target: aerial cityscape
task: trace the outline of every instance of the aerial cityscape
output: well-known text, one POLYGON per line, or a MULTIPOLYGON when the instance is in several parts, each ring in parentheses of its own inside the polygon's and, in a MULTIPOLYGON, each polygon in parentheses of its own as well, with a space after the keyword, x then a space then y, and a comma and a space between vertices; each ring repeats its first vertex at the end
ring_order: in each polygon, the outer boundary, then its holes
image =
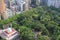
POLYGON ((0 40, 60 40, 60 0, 0 0, 0 40))

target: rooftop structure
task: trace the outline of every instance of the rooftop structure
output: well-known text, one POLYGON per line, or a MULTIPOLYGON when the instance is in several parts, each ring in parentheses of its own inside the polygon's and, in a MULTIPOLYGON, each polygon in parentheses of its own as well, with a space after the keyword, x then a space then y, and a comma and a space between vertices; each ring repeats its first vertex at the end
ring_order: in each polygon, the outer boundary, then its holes
POLYGON ((19 38, 19 33, 13 28, 6 28, 8 29, 4 29, 0 31, 0 35, 3 39, 10 40, 15 40, 13 39, 18 40, 19 38))

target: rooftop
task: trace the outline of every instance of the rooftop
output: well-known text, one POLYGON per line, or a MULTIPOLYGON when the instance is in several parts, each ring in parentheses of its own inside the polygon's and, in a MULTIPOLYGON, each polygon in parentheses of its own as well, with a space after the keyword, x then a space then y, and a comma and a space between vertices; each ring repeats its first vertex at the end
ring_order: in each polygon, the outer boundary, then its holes
POLYGON ((6 28, 8 29, 1 30, 0 36, 4 39, 9 40, 10 40, 19 35, 19 33, 13 28, 6 28))

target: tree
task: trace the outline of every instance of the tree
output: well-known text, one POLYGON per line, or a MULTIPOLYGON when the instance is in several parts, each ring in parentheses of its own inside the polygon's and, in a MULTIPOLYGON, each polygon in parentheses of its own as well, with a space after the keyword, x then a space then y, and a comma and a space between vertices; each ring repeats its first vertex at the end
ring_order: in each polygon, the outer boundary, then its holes
POLYGON ((37 40, 49 40, 51 39, 47 36, 42 36, 40 32, 37 36, 37 40))
POLYGON ((33 31, 28 28, 24 26, 23 26, 19 28, 20 33, 20 37, 21 36, 23 40, 34 40, 34 33, 32 32, 33 31))
POLYGON ((60 40, 60 34, 56 39, 56 40, 60 40))

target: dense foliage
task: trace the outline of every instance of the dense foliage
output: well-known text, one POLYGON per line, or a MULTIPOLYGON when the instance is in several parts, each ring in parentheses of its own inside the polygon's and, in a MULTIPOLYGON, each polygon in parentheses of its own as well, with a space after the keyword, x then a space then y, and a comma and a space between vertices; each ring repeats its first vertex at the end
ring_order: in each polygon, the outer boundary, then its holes
POLYGON ((26 12, 24 12, 20 14, 15 18, 16 17, 10 18, 11 19, 6 22, 5 21, 7 20, 4 21, 3 19, 4 22, 3 23, 1 21, 0 25, 2 23, 2 24, 6 23, 11 22, 12 22, 14 28, 20 32, 20 37, 24 40, 60 40, 60 10, 56 8, 52 7, 44 7, 40 6, 40 7, 35 8, 26 12), (40 34, 39 35, 39 33, 40 33, 40 34))
POLYGON ((33 30, 37 32, 41 32, 41 35, 43 35, 43 36, 39 37, 39 39, 36 40, 49 40, 45 37, 46 36, 49 37, 49 39, 51 39, 51 40, 58 40, 56 39, 57 36, 59 38, 59 35, 60 35, 60 12, 59 12, 60 10, 57 9, 57 8, 54 8, 54 7, 38 7, 28 11, 29 11, 25 12, 24 13, 20 14, 20 17, 17 18, 17 22, 18 22, 19 26, 25 26, 33 31, 33 30), (45 36, 44 35, 45 35, 45 36), (40 39, 41 38, 41 39, 40 39), (43 39, 44 38, 44 39, 43 39), (45 38, 46 38, 46 39, 45 38))

